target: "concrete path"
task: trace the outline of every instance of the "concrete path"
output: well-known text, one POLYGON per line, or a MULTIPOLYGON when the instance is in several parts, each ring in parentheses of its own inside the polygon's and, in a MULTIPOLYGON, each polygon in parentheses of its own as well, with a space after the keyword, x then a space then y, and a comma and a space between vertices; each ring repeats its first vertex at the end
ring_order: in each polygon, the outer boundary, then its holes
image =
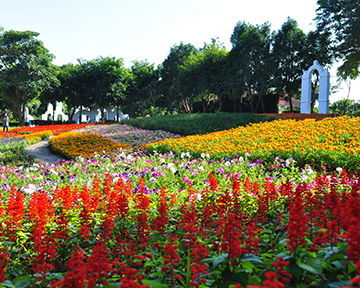
POLYGON ((43 163, 45 164, 49 164, 54 163, 60 160, 65 160, 61 156, 53 154, 50 149, 50 146, 48 142, 48 138, 43 140, 35 144, 30 145, 25 148, 25 152, 30 155, 33 155, 43 163))

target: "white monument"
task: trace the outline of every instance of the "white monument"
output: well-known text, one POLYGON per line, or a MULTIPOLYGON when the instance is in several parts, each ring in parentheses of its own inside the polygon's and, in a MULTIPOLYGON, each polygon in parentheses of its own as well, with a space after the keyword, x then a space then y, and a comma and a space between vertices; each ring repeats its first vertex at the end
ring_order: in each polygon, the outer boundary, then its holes
POLYGON ((330 74, 327 68, 321 67, 316 59, 308 70, 303 71, 301 91, 301 106, 300 113, 310 114, 311 110, 311 76, 314 70, 318 70, 320 80, 319 83, 319 114, 329 114, 329 100, 330 78, 330 74))
MULTIPOLYGON (((81 111, 82 119, 81 123, 82 122, 91 123, 96 123, 100 121, 101 114, 99 105, 95 105, 95 107, 90 110, 85 109, 81 111)), ((116 111, 113 109, 109 107, 105 107, 103 112, 106 112, 105 117, 106 120, 110 120, 116 122, 116 111)), ((73 122, 74 120, 76 123, 80 123, 80 112, 78 109, 72 118, 73 122)), ((128 119, 129 119, 129 115, 127 114, 123 114, 123 112, 122 111, 118 111, 119 115, 119 120, 128 119)))
POLYGON ((56 102, 55 112, 53 106, 50 102, 48 105, 47 111, 43 114, 42 115, 42 120, 48 120, 49 117, 51 120, 54 114, 54 119, 55 121, 58 120, 59 115, 62 121, 66 121, 68 120, 68 116, 62 111, 62 102, 56 102))

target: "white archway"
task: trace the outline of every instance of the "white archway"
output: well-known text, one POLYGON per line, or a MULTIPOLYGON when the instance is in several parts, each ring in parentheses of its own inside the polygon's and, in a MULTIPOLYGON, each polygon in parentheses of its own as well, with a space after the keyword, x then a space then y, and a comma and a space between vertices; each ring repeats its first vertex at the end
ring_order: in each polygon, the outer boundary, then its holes
POLYGON ((329 114, 329 100, 330 78, 330 74, 327 68, 321 67, 316 59, 308 70, 303 71, 301 92, 301 109, 299 113, 310 114, 311 110, 311 76, 313 71, 316 70, 318 71, 320 79, 319 88, 319 114, 329 114))

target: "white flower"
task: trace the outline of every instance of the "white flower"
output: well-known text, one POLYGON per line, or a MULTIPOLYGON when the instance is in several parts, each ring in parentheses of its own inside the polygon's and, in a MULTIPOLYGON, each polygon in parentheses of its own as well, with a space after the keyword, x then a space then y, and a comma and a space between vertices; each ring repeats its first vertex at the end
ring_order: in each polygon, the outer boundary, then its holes
POLYGON ((242 156, 240 156, 238 161, 240 162, 244 162, 244 157, 242 156))
POLYGON ((28 184, 30 185, 25 186, 23 189, 24 192, 28 194, 32 194, 37 190, 38 186, 33 184, 28 184))
POLYGON ((228 167, 231 166, 231 162, 230 161, 226 161, 224 165, 228 167))
POLYGON ((308 179, 308 175, 307 177, 304 173, 301 178, 301 181, 306 181, 308 179))
POLYGON ((175 167, 170 167, 170 171, 173 173, 177 172, 176 171, 175 167))
POLYGON ((287 159, 286 162, 286 166, 287 168, 290 164, 291 163, 295 161, 292 159, 287 159))
POLYGON ((336 170, 337 171, 340 173, 344 170, 340 167, 337 167, 336 170))

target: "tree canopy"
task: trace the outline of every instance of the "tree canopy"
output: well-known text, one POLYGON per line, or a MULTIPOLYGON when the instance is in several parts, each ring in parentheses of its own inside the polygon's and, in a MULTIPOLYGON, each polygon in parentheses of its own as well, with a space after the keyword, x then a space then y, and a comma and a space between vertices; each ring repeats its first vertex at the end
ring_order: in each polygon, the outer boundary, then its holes
POLYGON ((10 105, 11 109, 21 125, 24 125, 24 116, 25 106, 29 99, 38 98, 45 88, 46 89, 50 86, 54 87, 57 82, 55 75, 56 66, 52 64, 53 55, 44 47, 42 42, 36 39, 39 33, 28 31, 15 31, 11 30, 0 33, 0 90, 2 90, 2 96, 10 105))
POLYGON ((359 73, 354 70, 360 70, 360 0, 318 0, 317 2, 318 6, 316 18, 317 28, 320 34, 328 34, 332 35, 331 41, 328 46, 335 52, 335 57, 342 60, 345 66, 351 67, 351 69, 343 68, 340 67, 343 73, 347 71, 350 73, 351 77, 357 77, 359 73))

